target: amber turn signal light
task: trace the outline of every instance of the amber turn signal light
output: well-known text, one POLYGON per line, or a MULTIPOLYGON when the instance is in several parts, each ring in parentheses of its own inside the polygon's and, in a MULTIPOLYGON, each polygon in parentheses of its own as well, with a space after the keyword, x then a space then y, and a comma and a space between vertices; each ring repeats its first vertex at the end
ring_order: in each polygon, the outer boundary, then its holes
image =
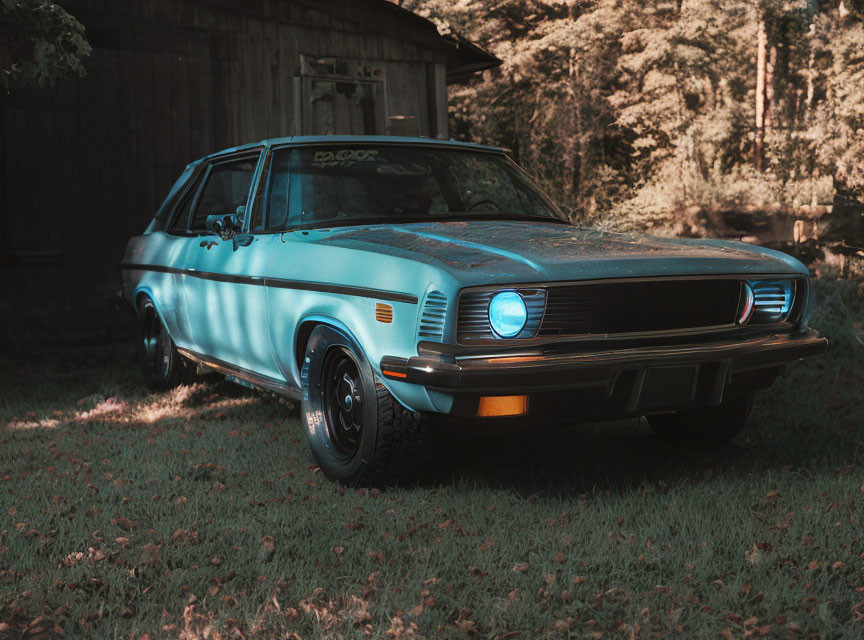
POLYGON ((376 308, 375 312, 376 320, 383 323, 392 323, 393 317, 393 309, 391 305, 379 303, 376 303, 376 308))
POLYGON ((485 396, 480 398, 476 417, 495 417, 523 415, 527 413, 528 395, 520 395, 518 396, 485 396))

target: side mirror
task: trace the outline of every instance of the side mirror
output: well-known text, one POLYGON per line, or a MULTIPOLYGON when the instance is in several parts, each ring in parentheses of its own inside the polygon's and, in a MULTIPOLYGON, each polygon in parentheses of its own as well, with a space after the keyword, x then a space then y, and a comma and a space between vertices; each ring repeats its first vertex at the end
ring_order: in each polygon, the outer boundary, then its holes
POLYGON ((224 241, 230 240, 236 232, 240 231, 242 227, 242 223, 235 214, 219 214, 207 216, 205 226, 207 231, 218 236, 224 241))

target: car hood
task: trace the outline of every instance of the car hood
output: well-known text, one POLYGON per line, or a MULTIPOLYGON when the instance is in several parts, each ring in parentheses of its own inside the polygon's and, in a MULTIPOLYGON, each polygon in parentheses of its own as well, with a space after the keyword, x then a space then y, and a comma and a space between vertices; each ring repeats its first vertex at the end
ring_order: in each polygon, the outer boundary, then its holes
POLYGON ((760 247, 730 241, 677 239, 625 234, 550 223, 487 221, 445 222, 336 228, 317 234, 315 240, 323 244, 406 258, 442 268, 467 284, 510 282, 558 281, 584 279, 651 276, 795 273, 807 274, 806 268, 798 261, 784 254, 760 247))

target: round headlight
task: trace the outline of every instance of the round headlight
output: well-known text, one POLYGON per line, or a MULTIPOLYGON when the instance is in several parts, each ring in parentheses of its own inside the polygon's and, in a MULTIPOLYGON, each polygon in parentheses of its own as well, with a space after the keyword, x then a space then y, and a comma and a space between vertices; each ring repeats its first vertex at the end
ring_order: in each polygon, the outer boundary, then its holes
POLYGON ((519 334, 525 325, 527 318, 527 308, 523 299, 519 294, 513 291, 504 291, 494 295, 490 302, 488 314, 491 327, 498 336, 506 338, 512 338, 519 334))

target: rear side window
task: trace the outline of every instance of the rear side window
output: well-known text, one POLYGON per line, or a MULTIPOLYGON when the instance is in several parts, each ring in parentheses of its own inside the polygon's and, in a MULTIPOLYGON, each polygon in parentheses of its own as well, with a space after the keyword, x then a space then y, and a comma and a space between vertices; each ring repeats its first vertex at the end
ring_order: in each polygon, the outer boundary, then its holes
POLYGON ((205 174, 202 170, 196 178, 194 182, 181 198, 175 210, 173 219, 168 233, 177 234, 184 234, 187 229, 191 208, 194 203, 195 197, 205 174))
POLYGON ((258 155, 254 157, 219 163, 212 166, 195 209, 190 227, 191 231, 204 231, 207 217, 213 215, 236 214, 238 206, 246 206, 254 172, 258 159, 258 155))

